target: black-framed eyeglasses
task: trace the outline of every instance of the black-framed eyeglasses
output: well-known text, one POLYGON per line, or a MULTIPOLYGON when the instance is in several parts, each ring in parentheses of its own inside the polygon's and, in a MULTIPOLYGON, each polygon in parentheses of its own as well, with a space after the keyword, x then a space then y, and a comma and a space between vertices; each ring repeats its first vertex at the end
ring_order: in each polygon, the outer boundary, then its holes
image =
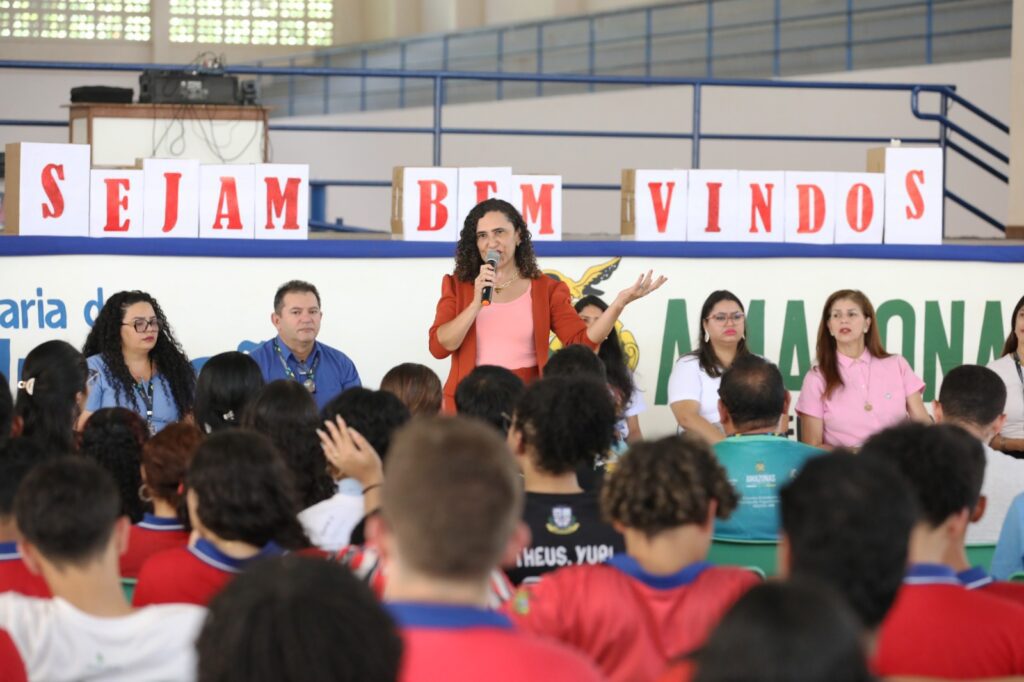
POLYGON ((122 323, 122 326, 132 326, 136 332, 141 333, 147 331, 150 327, 159 330, 161 326, 159 319, 155 317, 149 319, 137 318, 130 322, 122 323))

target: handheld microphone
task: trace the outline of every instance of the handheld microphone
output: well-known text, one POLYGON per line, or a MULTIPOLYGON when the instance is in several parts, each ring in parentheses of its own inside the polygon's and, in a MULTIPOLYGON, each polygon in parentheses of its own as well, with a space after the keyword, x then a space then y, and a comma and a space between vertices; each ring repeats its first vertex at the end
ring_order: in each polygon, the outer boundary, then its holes
MULTIPOLYGON (((486 306, 491 304, 493 292, 493 285, 487 285, 482 290, 482 305, 486 306)), ((499 254, 494 250, 488 250, 485 262, 495 268, 498 262, 499 254)))

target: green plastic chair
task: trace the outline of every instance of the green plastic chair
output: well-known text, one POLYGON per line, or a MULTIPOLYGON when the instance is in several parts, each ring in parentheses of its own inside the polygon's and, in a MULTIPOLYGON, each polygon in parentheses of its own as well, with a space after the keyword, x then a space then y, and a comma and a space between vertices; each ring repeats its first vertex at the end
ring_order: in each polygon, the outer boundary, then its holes
POLYGON ((989 545, 968 545, 966 548, 967 557, 971 566, 982 566, 987 572, 990 570, 995 548, 995 544, 989 545))
POLYGON ((778 543, 773 541, 749 541, 714 539, 708 557, 708 561, 713 564, 737 566, 747 568, 757 573, 763 577, 769 577, 775 575, 777 570, 777 551, 778 543))
POLYGON ((1024 582, 1024 572, 1019 571, 1010 575, 1007 580, 1011 582, 1024 582))
POLYGON ((122 578, 121 581, 122 589, 127 600, 130 604, 132 602, 133 596, 137 583, 137 579, 129 578, 122 578))

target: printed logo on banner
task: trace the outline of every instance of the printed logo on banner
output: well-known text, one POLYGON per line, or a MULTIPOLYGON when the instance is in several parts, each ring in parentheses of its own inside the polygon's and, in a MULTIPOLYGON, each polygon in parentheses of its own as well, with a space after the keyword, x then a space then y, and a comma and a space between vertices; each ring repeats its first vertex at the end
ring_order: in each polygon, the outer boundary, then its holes
POLYGON ((145 237, 162 238, 195 238, 199 236, 199 161, 194 159, 143 159, 142 164, 144 179, 144 202, 143 233, 145 237))
POLYGON ((737 218, 738 182, 738 172, 734 170, 689 170, 688 193, 687 239, 691 241, 714 242, 725 242, 741 240, 737 218))
POLYGON ((517 206, 527 225, 533 240, 540 241, 560 241, 562 237, 562 177, 558 175, 512 175, 512 189, 515 201, 510 202, 517 206))
POLYGON ((785 172, 786 212, 786 241, 796 243, 829 244, 834 243, 835 235, 836 206, 834 201, 835 191, 835 174, 827 172, 785 172))
POLYGON ((783 242, 785 237, 784 219, 785 213, 785 174, 780 171, 739 171, 738 176, 739 195, 737 222, 739 224, 738 239, 742 241, 757 242, 783 242))
POLYGON ((90 237, 123 237, 136 238, 144 236, 143 229, 144 203, 144 172, 140 170, 108 170, 96 169, 91 172, 89 227, 90 237))
POLYGON ((836 173, 835 194, 834 204, 836 215, 836 225, 835 244, 882 244, 885 215, 885 179, 882 173, 836 173))

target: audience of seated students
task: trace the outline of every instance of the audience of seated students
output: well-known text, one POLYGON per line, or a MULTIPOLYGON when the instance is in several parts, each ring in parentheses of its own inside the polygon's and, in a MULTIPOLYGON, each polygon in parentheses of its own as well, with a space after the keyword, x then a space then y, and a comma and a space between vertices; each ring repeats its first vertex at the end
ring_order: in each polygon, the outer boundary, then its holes
POLYGON ((86 404, 91 376, 84 357, 74 347, 63 341, 55 340, 42 343, 29 352, 24 361, 15 399, 12 435, 34 439, 47 451, 54 454, 68 454, 78 449, 74 428, 86 404))
POLYGON ((507 368, 490 365, 482 365, 474 368, 457 386, 454 400, 457 414, 464 417, 479 419, 499 430, 503 435, 507 433, 510 426, 514 407, 525 390, 525 385, 522 379, 507 368))
POLYGON ((14 411, 14 405, 13 398, 9 389, 9 381, 4 373, 0 371, 0 446, 10 438, 14 411))
POLYGON ((91 415, 82 430, 78 454, 92 458, 111 474, 118 486, 121 503, 121 515, 128 517, 133 524, 141 521, 145 510, 140 469, 141 450, 150 435, 144 419, 133 411, 119 407, 99 409, 91 415))
POLYGON ((370 591, 346 570, 335 564, 298 555, 267 559, 238 576, 210 602, 208 616, 198 640, 198 682, 396 682, 403 648, 394 622, 370 591))
POLYGON ((507 446, 493 429, 462 417, 418 419, 399 431, 385 465, 381 512, 367 531, 376 537, 389 567, 386 601, 402 632, 404 651, 400 678, 403 682, 481 680, 496 682, 531 680, 587 682, 601 679, 597 669, 579 653, 551 641, 518 631, 506 616, 487 609, 490 574, 501 563, 511 561, 528 540, 528 531, 521 520, 523 499, 519 478, 507 446))
POLYGON ((966 538, 968 545, 992 545, 998 541, 1000 530, 1014 497, 1024 491, 1024 462, 991 448, 988 443, 1001 431, 1006 419, 1004 411, 1007 397, 1006 387, 999 375, 990 369, 976 365, 963 365, 953 369, 944 376, 937 401, 932 404, 936 422, 955 424, 980 440, 985 453, 985 468, 980 500, 966 538))
POLYGON ((722 375, 719 391, 719 416, 726 438, 714 444, 715 454, 727 473, 730 482, 740 494, 739 506, 730 517, 716 522, 715 537, 738 540, 775 540, 778 536, 778 488, 793 479, 808 458, 823 452, 787 437, 785 433, 780 433, 780 423, 788 412, 790 399, 779 370, 775 365, 754 354, 745 354, 738 357, 722 375))
POLYGON ((246 407, 262 389, 265 383, 259 365, 247 354, 236 351, 229 351, 212 356, 203 366, 196 381, 193 411, 194 422, 207 434, 239 425, 246 407))
MULTIPOLYGON (((594 461, 597 455, 607 451, 615 437, 616 414, 614 400, 604 383, 587 378, 556 376, 542 379, 529 386, 516 406, 507 440, 523 476, 526 498, 523 518, 530 530, 531 541, 506 570, 514 585, 533 580, 561 566, 602 563, 625 549, 621 534, 603 521, 596 493, 582 490, 577 477, 577 469, 594 461)), ((593 352, 582 346, 574 346, 595 357, 593 352)))
POLYGON ((11 592, 0 594, 0 626, 11 635, 30 679, 51 681, 94 680, 134 682, 140 680, 189 681, 195 678, 194 644, 206 610, 189 604, 163 605, 133 610, 123 594, 118 573, 118 558, 125 547, 129 531, 128 519, 121 517, 117 488, 109 474, 93 461, 79 457, 60 457, 34 466, 19 486, 14 507, 26 563, 44 577, 53 594, 53 600, 25 596, 11 592))
POLYGON ((20 538, 14 514, 14 500, 19 485, 32 468, 41 462, 52 457, 48 455, 31 439, 16 438, 0 444, 0 592, 12 591, 29 596, 50 597, 50 590, 41 576, 30 571, 22 559, 17 543, 20 538))
POLYGON ((195 425, 184 423, 172 423, 151 438, 142 446, 141 471, 142 487, 138 494, 153 509, 144 513, 142 520, 131 527, 127 551, 120 557, 120 570, 123 578, 137 578, 142 566, 149 557, 162 551, 185 546, 189 539, 188 516, 183 489, 186 471, 191 460, 203 439, 203 435, 195 425))
POLYGON ((408 362, 395 366, 386 373, 380 382, 380 390, 394 394, 409 410, 412 416, 436 416, 440 411, 443 398, 442 384, 437 374, 433 370, 421 364, 408 362))
POLYGON ((958 427, 949 425, 927 426, 910 423, 888 429, 870 438, 862 447, 861 458, 876 458, 896 467, 910 483, 922 513, 909 536, 909 566, 903 585, 880 630, 874 660, 874 671, 883 676, 909 675, 962 679, 1024 675, 1024 606, 977 589, 970 590, 961 583, 954 568, 947 563, 950 556, 961 554, 967 526, 978 501, 984 473, 985 456, 979 439, 958 427))
POLYGON ((756 586, 742 596, 723 618, 705 645, 694 657, 696 671, 692 682, 789 682, 802 680, 819 682, 875 682, 869 670, 862 635, 862 626, 849 607, 830 589, 814 582, 796 581, 792 582, 772 582, 756 586))
POLYGON ((739 596, 759 581, 755 574, 743 568, 712 566, 706 562, 716 518, 727 517, 736 506, 737 496, 708 444, 700 436, 687 434, 634 445, 620 461, 602 489, 601 503, 604 514, 624 535, 627 553, 617 555, 602 565, 570 566, 545 575, 537 584, 521 589, 507 609, 523 629, 560 640, 587 654, 611 681, 654 680, 675 656, 688 654, 701 646, 720 618, 739 596))
POLYGON ((281 379, 267 384, 250 403, 242 418, 242 425, 266 436, 274 443, 292 474, 300 508, 299 519, 312 543, 324 550, 336 550, 347 544, 352 529, 363 516, 362 501, 356 496, 338 492, 334 480, 325 467, 323 451, 316 432, 321 423, 315 400, 306 388, 298 382, 281 379))
POLYGON ((291 475, 278 452, 267 437, 237 428, 210 435, 198 448, 186 475, 186 494, 190 523, 198 538, 186 548, 171 549, 154 555, 143 564, 133 599, 135 605, 184 602, 204 605, 239 572, 259 559, 308 546, 308 540, 297 518, 298 510, 291 475))

